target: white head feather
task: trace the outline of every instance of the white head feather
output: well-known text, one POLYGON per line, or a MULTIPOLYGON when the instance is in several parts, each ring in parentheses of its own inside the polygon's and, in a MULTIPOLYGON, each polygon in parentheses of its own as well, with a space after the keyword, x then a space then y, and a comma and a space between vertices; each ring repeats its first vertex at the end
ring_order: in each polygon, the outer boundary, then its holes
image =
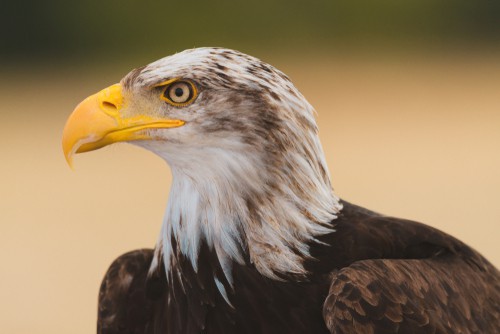
POLYGON ((315 237, 331 232, 330 223, 341 209, 339 201, 333 192, 314 117, 314 110, 283 73, 257 59, 232 50, 216 48, 200 48, 185 51, 162 59, 140 69, 134 70, 121 81, 127 93, 137 96, 135 108, 147 108, 150 112, 186 121, 185 125, 179 128, 154 130, 157 140, 135 142, 166 160, 172 169, 173 180, 157 252, 162 255, 168 273, 174 268, 178 256, 185 256, 191 261, 193 268, 197 271, 200 246, 203 241, 216 253, 227 279, 231 283, 231 263, 242 263, 248 257, 262 275, 277 279, 281 274, 306 275, 303 263, 309 256, 309 244, 315 242, 315 237), (153 98, 143 89, 174 77, 192 81, 200 91, 195 101, 186 107, 175 107, 153 98))

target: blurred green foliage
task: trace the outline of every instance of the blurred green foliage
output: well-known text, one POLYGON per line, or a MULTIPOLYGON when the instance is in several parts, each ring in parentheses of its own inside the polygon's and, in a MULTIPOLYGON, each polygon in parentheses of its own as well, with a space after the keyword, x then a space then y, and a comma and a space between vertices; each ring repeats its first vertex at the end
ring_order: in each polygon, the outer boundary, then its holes
POLYGON ((160 52, 164 54, 182 50, 186 48, 210 45, 246 49, 255 47, 293 50, 322 47, 331 48, 341 45, 374 44, 456 43, 481 42, 492 45, 500 41, 500 0, 361 0, 357 1, 349 0, 257 0, 253 1, 231 0, 202 1, 118 0, 93 0, 81 1, 59 0, 43 1, 39 0, 25 1, 3 0, 0 9, 0 57, 30 60, 49 58, 97 57, 160 52))

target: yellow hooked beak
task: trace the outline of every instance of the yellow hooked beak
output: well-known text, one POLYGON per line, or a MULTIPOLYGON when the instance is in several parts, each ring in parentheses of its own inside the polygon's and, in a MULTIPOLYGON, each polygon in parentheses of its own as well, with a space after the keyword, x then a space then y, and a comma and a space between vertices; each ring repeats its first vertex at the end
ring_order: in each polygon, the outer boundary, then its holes
POLYGON ((118 142, 151 139, 143 130, 150 128, 170 128, 182 126, 185 122, 181 120, 161 119, 154 118, 146 115, 139 115, 131 117, 123 118, 120 112, 125 103, 122 93, 122 88, 120 84, 115 84, 87 98, 78 105, 68 119, 63 132, 62 143, 64 154, 69 165, 72 166, 72 156, 76 153, 81 153, 99 149, 110 144, 118 142))

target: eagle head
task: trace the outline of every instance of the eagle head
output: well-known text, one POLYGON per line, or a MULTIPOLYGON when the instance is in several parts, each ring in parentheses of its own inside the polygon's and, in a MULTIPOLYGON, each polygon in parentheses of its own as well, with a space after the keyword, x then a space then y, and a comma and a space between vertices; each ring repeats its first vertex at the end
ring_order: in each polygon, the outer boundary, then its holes
POLYGON ((330 223, 341 207, 331 187, 328 170, 320 143, 313 109, 285 74, 260 60, 236 51, 222 48, 197 48, 178 53, 131 71, 121 81, 89 97, 79 104, 68 120, 63 135, 63 151, 70 164, 75 153, 91 151, 118 142, 128 142, 148 149, 167 161, 172 170, 173 180, 158 249, 168 271, 172 269, 180 256, 188 258, 196 271, 200 245, 204 243, 215 252, 229 280, 232 263, 249 261, 264 275, 271 277, 289 274, 306 275, 303 262, 309 255, 309 245, 318 236, 332 231, 330 223))

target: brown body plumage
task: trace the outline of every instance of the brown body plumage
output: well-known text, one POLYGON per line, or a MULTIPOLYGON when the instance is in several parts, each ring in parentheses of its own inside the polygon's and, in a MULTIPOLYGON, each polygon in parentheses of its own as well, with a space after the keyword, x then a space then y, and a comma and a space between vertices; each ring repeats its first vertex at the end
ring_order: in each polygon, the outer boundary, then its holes
POLYGON ((164 285, 166 278, 161 270, 150 278, 146 278, 154 250, 140 250, 123 255, 112 264, 102 283, 99 299, 98 333, 121 333, 120 328, 127 329, 127 333, 394 333, 496 333, 500 327, 500 273, 479 254, 461 242, 446 234, 428 226, 410 221, 379 215, 343 201, 344 208, 338 219, 331 224, 337 231, 321 238, 325 244, 312 246, 311 253, 315 259, 305 264, 311 274, 305 282, 277 281, 264 277, 249 263, 234 267, 234 291, 230 293, 231 307, 222 298, 214 285, 207 284, 219 266, 216 256, 208 249, 203 249, 200 270, 195 274, 187 261, 182 264, 183 278, 164 285), (134 277, 128 286, 121 283, 128 277, 134 277))

